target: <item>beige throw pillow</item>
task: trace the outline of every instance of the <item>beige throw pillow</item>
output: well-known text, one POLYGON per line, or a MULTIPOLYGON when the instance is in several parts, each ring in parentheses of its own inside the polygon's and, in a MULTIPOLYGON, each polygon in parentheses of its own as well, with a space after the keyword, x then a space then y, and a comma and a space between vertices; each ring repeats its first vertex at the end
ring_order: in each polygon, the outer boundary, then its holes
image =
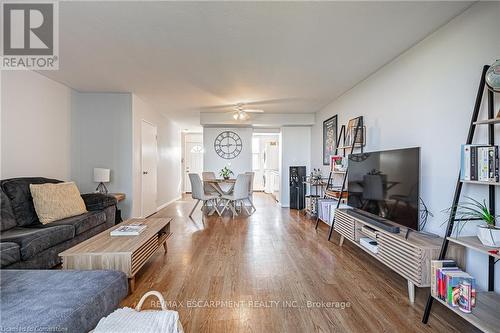
POLYGON ((30 184, 30 189, 34 204, 35 210, 41 223, 45 224, 62 219, 82 214, 87 212, 85 204, 75 183, 73 182, 66 182, 54 184, 50 183, 44 184, 30 184))

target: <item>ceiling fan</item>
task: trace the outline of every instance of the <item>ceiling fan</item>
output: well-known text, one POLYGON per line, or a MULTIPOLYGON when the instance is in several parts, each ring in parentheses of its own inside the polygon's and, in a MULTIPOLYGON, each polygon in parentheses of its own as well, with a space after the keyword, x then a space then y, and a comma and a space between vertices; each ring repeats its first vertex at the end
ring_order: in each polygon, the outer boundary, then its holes
POLYGON ((239 103, 234 107, 234 111, 229 111, 233 114, 233 118, 236 120, 240 120, 244 121, 249 119, 250 118, 249 113, 263 113, 264 111, 265 110, 257 109, 253 109, 245 108, 243 103, 239 103))

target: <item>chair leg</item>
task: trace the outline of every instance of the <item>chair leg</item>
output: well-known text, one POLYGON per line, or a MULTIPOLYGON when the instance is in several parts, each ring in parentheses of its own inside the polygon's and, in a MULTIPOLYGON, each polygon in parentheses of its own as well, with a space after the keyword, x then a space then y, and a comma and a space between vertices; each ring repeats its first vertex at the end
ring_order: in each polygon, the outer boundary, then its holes
POLYGON ((197 200, 197 201, 191 211, 189 215, 190 218, 193 214, 200 201, 201 200, 197 200))
POLYGON ((251 214, 247 206, 245 205, 243 200, 240 202, 242 202, 242 206, 248 215, 252 215, 251 214))
POLYGON ((251 207, 252 207, 254 211, 256 211, 256 207, 254 206, 253 201, 250 196, 248 199, 249 203, 250 201, 251 207))
POLYGON ((222 215, 228 207, 230 203, 230 202, 228 199, 222 209, 221 214, 222 215))
POLYGON ((218 203, 218 199, 213 199, 213 202, 214 208, 218 215, 220 216, 222 215, 220 211, 219 210, 218 203))
POLYGON ((233 215, 233 219, 235 215, 236 217, 238 214, 236 210, 236 203, 237 205, 236 201, 230 201, 230 207, 232 211, 233 215))

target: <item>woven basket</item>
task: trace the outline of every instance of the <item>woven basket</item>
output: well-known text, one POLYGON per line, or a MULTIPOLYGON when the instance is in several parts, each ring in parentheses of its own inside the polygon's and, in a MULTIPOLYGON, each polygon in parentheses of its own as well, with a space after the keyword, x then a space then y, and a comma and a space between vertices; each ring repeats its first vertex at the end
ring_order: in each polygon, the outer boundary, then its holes
POLYGON ((108 316, 101 319, 93 332, 96 333, 156 333, 183 333, 182 325, 179 320, 179 316, 177 311, 172 311, 167 309, 163 296, 158 291, 150 291, 143 295, 135 309, 126 307, 116 310, 108 316), (149 296, 155 296, 160 300, 161 310, 148 310, 140 311, 144 302, 149 296))

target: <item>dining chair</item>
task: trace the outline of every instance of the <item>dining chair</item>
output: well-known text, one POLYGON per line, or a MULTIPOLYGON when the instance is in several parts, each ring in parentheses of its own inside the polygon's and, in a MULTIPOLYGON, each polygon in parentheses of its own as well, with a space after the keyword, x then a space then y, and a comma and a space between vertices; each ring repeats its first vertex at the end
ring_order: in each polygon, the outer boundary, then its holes
POLYGON ((237 203, 242 203, 242 207, 246 210, 249 215, 250 213, 244 203, 245 200, 249 200, 250 175, 244 174, 238 174, 233 190, 231 194, 224 194, 220 197, 226 201, 221 213, 222 215, 227 208, 230 208, 233 214, 233 217, 238 214, 236 210, 237 203))
POLYGON ((213 172, 202 172, 203 186, 205 193, 210 194, 218 194, 222 191, 218 191, 214 186, 218 186, 218 184, 210 184, 204 181, 211 180, 215 180, 216 178, 215 173, 213 172))
POLYGON ((255 172, 245 172, 245 174, 250 176, 249 183, 249 194, 248 201, 249 201, 252 208, 252 209, 256 211, 256 207, 254 206, 253 199, 253 187, 255 172))
MULTIPOLYGON (((195 173, 190 173, 189 175, 190 183, 191 181, 192 197, 193 199, 198 200, 190 213, 189 216, 190 218, 201 200, 204 207, 208 203, 212 204, 214 210, 220 215, 222 215, 218 208, 217 204, 217 200, 220 198, 220 194, 213 194, 205 193, 203 186, 203 183, 199 175, 195 173)), ((213 214, 212 211, 209 215, 213 214)))

